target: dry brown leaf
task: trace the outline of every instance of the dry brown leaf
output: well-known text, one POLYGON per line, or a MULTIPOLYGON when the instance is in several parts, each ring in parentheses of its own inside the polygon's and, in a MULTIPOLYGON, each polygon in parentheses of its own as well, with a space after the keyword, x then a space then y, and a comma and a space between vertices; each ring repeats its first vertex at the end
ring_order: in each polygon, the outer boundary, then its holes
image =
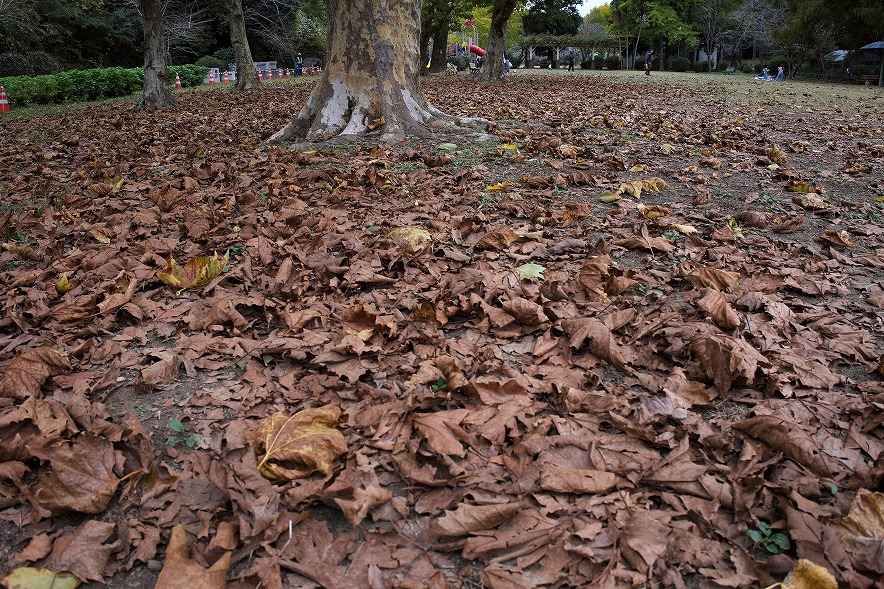
POLYGON ((804 228, 805 215, 789 216, 785 215, 783 216, 779 216, 773 219, 773 225, 772 229, 775 233, 786 234, 797 232, 804 228))
POLYGON ((702 293, 702 297, 697 302, 697 306, 709 316, 722 330, 731 331, 739 327, 742 323, 739 315, 727 301, 722 293, 718 290, 711 288, 706 288, 702 293))
POLYGON ((159 574, 156 585, 156 589, 224 589, 227 585, 226 579, 231 560, 232 552, 226 552, 208 568, 204 568, 196 561, 190 558, 187 534, 183 525, 178 524, 173 527, 166 553, 166 559, 163 567, 159 574))
POLYGON ((522 504, 517 502, 481 505, 462 504, 452 511, 448 511, 442 516, 432 521, 428 530, 435 536, 459 536, 494 528, 506 521, 522 509, 522 504))
POLYGON ((708 378, 712 380, 722 395, 726 395, 735 383, 738 386, 749 386, 754 384, 757 370, 771 366, 767 359, 747 342, 741 339, 721 334, 701 335, 691 340, 691 346, 708 378))
POLYGON ((884 574, 884 493, 870 491, 866 489, 860 489, 854 498, 847 516, 834 522, 835 529, 848 551, 854 564, 862 570, 871 571, 879 575, 884 574))
POLYGON ((428 231, 422 228, 414 227, 399 227, 390 231, 388 235, 393 242, 409 255, 417 255, 427 250, 433 243, 433 237, 428 231))
POLYGON ((34 447, 30 449, 33 456, 50 463, 52 469, 43 475, 38 483, 25 491, 34 508, 47 515, 53 515, 71 511, 86 513, 100 513, 106 509, 115 493, 119 482, 113 471, 116 458, 113 444, 103 437, 83 433, 69 443, 59 443, 42 447, 34 447))
POLYGON ((830 230, 825 230, 822 236, 818 237, 815 241, 822 243, 826 243, 842 247, 854 247, 855 244, 851 241, 850 234, 845 230, 838 231, 830 230))
POLYGON ((779 452, 822 477, 829 477, 833 474, 819 446, 809 434, 804 431, 799 425, 773 415, 761 415, 733 424, 734 428, 744 432, 760 440, 773 449, 779 452))
POLYGON ((739 273, 719 269, 705 266, 697 266, 683 277, 696 288, 707 287, 723 291, 735 286, 740 282, 740 277, 739 273))
POLYGON ((543 490, 560 493, 597 494, 606 493, 615 487, 617 483, 617 477, 614 473, 596 470, 581 469, 561 467, 550 464, 546 464, 541 472, 539 485, 543 490))
POLYGON ((305 409, 291 416, 280 413, 276 413, 261 421, 248 437, 255 453, 259 458, 258 470, 264 476, 270 479, 299 479, 318 471, 325 475, 330 474, 334 460, 348 451, 343 435, 336 429, 341 418, 341 409, 335 405, 326 407, 305 409))
POLYGON ((7 397, 20 400, 26 399, 30 396, 39 397, 41 393, 41 387, 49 377, 64 374, 71 371, 71 365, 66 354, 50 347, 39 347, 26 351, 12 359, 4 372, 0 386, 0 397, 7 397))

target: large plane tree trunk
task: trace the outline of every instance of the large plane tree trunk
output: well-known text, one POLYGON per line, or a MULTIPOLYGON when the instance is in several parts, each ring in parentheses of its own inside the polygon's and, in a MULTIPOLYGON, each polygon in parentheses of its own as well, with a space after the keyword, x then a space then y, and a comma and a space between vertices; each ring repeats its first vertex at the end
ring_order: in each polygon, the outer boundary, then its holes
POLYGON ((141 12, 144 35, 144 80, 143 93, 141 98, 134 108, 153 111, 165 108, 177 108, 177 104, 172 95, 168 77, 168 44, 163 17, 163 0, 139 0, 138 4, 141 12))
POLYGON ((449 127, 451 118, 430 107, 419 87, 419 75, 422 59, 419 53, 421 0, 329 0, 329 26, 326 50, 326 64, 315 88, 297 117, 269 139, 270 143, 300 139, 323 141, 338 135, 353 135, 375 133, 383 140, 398 140, 408 136, 426 136, 436 127, 449 127))
POLYGON ((236 83, 232 90, 236 91, 260 88, 260 82, 254 64, 248 41, 242 5, 242 0, 226 0, 228 12, 231 42, 234 52, 237 69, 236 74, 236 83))

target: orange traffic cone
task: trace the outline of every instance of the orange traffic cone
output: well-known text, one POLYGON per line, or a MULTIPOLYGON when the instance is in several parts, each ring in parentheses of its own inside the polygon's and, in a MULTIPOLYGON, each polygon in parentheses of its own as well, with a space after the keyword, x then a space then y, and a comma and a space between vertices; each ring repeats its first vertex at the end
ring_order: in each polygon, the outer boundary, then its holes
POLYGON ((176 89, 180 89, 182 88, 182 84, 178 73, 176 73, 175 86, 176 89))
POLYGON ((290 77, 290 71, 291 70, 287 69, 285 71, 285 77, 288 78, 290 77))
POLYGON ((0 113, 7 113, 11 112, 5 91, 4 87, 0 85, 0 113))
POLYGON ((263 75, 261 71, 259 69, 258 72, 258 78, 259 80, 263 80, 263 75))
POLYGON ((229 72, 227 71, 225 71, 223 75, 223 83, 225 84, 229 83, 229 72))
POLYGON ((209 77, 209 85, 211 86, 215 85, 214 72, 210 72, 209 77))

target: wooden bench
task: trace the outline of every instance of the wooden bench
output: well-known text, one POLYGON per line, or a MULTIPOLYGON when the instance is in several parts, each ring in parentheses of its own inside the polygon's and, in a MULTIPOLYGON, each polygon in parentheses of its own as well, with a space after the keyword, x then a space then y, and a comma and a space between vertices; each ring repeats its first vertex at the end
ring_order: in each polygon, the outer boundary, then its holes
POLYGON ((866 85, 877 85, 879 78, 879 74, 866 74, 858 76, 857 80, 858 83, 866 85))

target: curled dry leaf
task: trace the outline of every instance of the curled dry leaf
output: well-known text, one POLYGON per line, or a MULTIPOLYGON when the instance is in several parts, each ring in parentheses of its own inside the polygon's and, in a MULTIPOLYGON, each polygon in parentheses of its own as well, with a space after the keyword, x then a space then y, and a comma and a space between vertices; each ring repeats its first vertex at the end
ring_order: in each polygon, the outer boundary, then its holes
POLYGON ((7 397, 22 400, 31 396, 39 397, 41 387, 49 377, 67 373, 72 369, 66 353, 47 347, 39 347, 24 352, 12 360, 7 367, 0 383, 0 397, 7 397))
POLYGON ((627 238, 614 241, 614 244, 629 249, 647 249, 653 251, 669 252, 674 250, 676 246, 670 241, 661 237, 635 237, 631 238, 627 238))
POLYGON ((785 154, 777 144, 768 149, 766 154, 769 159, 776 164, 784 165, 789 162, 785 154))
POLYGON ((640 203, 638 204, 637 209, 640 215, 646 219, 655 219, 661 217, 669 216, 672 212, 669 208, 662 205, 656 205, 646 206, 640 203))
POLYGON ((817 211, 828 209, 830 205, 818 194, 811 192, 797 196, 792 200, 794 202, 806 210, 817 211))
POLYGON ((264 476, 270 479, 283 479, 292 480, 305 477, 317 471, 325 475, 330 474, 333 460, 347 452, 347 446, 343 436, 336 428, 341 418, 341 409, 335 405, 318 408, 305 409, 291 416, 280 413, 276 413, 265 419, 250 433, 249 440, 255 453, 259 457, 258 470, 264 476))
POLYGON ((822 236, 818 237, 815 241, 822 243, 826 243, 842 247, 854 247, 855 244, 851 241, 849 233, 845 230, 838 231, 830 230, 825 230, 822 236))
POLYGON ((720 291, 712 288, 707 288, 703 294, 702 298, 697 301, 697 306, 709 316, 722 330, 731 331, 740 326, 741 320, 738 314, 728 302, 720 291))
POLYGON ((193 258, 184 266, 177 265, 171 254, 165 268, 157 273, 156 278, 166 284, 182 290, 201 287, 207 284, 213 279, 218 276, 229 261, 229 251, 220 259, 216 252, 212 258, 206 257, 193 258))
POLYGON ((57 293, 61 295, 66 293, 70 291, 74 286, 67 276, 67 273, 64 273, 60 279, 56 282, 55 287, 57 293))
POLYGON ((791 216, 786 215, 782 216, 779 216, 773 219, 773 225, 772 229, 775 233, 784 234, 794 233, 803 229, 805 217, 803 215, 791 216))
POLYGON ((698 230, 694 226, 690 225, 677 224, 673 224, 669 226, 684 235, 691 235, 696 234, 698 230))
POLYGON ((734 217, 740 223, 748 227, 760 228, 763 229, 767 227, 769 223, 769 214, 759 211, 747 210, 741 212, 734 217))
POLYGON ((156 587, 164 589, 223 589, 227 586, 226 579, 231 560, 232 552, 226 552, 213 564, 209 568, 205 568, 196 561, 190 558, 190 553, 188 545, 187 534, 183 525, 178 524, 173 527, 166 553, 166 559, 163 567, 158 577, 156 587))

